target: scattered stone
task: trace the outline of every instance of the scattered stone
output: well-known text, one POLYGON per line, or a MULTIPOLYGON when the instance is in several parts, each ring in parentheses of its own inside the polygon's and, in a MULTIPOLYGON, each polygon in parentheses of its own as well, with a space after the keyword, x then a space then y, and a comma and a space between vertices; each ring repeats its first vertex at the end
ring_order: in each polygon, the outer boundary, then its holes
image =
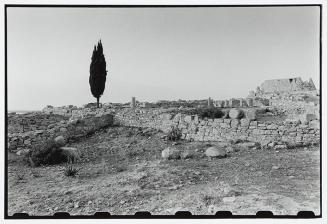
POLYGON ((181 153, 181 158, 184 159, 193 158, 194 155, 191 150, 187 150, 181 153))
POLYGON ((276 145, 274 148, 275 150, 286 149, 287 149, 287 146, 284 144, 280 145, 276 145))
POLYGON ((162 158, 170 160, 168 159, 179 159, 181 158, 180 151, 175 148, 169 147, 165 149, 162 152, 162 158))
POLYGON ((79 202, 77 202, 74 204, 74 208, 79 208, 79 202))
POLYGON ((212 205, 209 205, 208 209, 208 213, 211 214, 215 214, 216 210, 217 210, 214 205, 210 204, 212 205))
POLYGON ((233 196, 231 197, 224 197, 223 200, 224 203, 230 203, 234 202, 236 198, 233 196))
POLYGON ((268 145, 269 148, 274 148, 274 147, 276 144, 276 142, 270 142, 268 145))
POLYGON ((54 140, 58 146, 62 147, 63 146, 66 144, 66 141, 64 137, 62 136, 57 136, 54 140))
POLYGON ((273 167, 272 165, 272 169, 275 170, 279 169, 279 166, 274 165, 273 167))
POLYGON ((244 142, 242 143, 238 143, 237 145, 241 147, 249 149, 255 147, 256 147, 256 143, 254 142, 244 142))
POLYGON ((22 149, 18 151, 15 153, 19 156, 24 156, 28 154, 31 150, 32 149, 22 149))
POLYGON ((226 147, 225 151, 226 149, 226 153, 230 153, 234 152, 234 148, 230 146, 226 147))
POLYGON ((205 151, 205 155, 208 157, 217 157, 221 158, 226 157, 226 152, 223 148, 219 148, 212 146, 214 147, 210 147, 205 151))

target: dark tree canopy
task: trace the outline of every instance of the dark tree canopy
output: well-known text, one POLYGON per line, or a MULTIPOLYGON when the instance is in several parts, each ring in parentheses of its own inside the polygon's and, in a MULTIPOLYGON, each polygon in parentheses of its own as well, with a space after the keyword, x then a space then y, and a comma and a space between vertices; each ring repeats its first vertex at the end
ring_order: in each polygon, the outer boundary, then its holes
POLYGON ((104 57, 102 44, 100 39, 97 46, 94 46, 94 48, 91 60, 90 69, 90 73, 89 82, 91 90, 92 95, 97 99, 97 107, 99 107, 99 99, 103 93, 105 88, 106 77, 107 73, 106 68, 106 64, 105 57, 104 57))

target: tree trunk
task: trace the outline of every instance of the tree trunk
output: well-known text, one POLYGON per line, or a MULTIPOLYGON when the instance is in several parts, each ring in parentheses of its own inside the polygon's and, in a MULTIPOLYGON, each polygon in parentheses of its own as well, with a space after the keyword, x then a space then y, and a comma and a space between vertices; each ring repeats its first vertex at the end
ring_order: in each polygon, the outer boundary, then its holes
POLYGON ((99 97, 97 97, 97 108, 99 108, 99 97))

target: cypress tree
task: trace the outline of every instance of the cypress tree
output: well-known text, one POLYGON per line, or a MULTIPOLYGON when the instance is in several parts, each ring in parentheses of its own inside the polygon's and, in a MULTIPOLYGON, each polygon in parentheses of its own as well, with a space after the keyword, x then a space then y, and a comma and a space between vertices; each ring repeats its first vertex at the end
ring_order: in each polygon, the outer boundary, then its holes
POLYGON ((105 87, 106 77, 107 74, 105 57, 104 57, 102 44, 100 39, 97 46, 94 46, 93 54, 92 55, 90 67, 90 73, 89 82, 91 90, 92 95, 97 99, 97 106, 99 109, 99 100, 104 91, 105 87))

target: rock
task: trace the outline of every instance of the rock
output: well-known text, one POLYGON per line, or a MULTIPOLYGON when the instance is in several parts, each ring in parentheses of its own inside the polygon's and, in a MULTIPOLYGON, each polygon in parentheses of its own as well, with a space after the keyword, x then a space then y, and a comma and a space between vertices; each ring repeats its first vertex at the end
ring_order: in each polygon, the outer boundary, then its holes
POLYGON ((211 214, 215 214, 216 210, 217 210, 215 206, 211 204, 212 205, 209 205, 208 209, 208 213, 211 214))
POLYGON ((244 142, 242 143, 238 143, 237 145, 241 147, 249 149, 252 148, 256 147, 256 143, 254 142, 244 142))
POLYGON ((235 201, 235 197, 224 197, 223 200, 224 203, 231 203, 235 201))
POLYGON ((272 166, 272 169, 275 170, 279 169, 279 167, 277 166, 272 166))
POLYGON ((77 202, 74 204, 74 208, 79 208, 79 202, 77 202))
POLYGON ((245 111, 245 116, 248 120, 253 121, 257 119, 257 109, 252 108, 245 111))
POLYGON ((215 143, 216 146, 221 147, 226 147, 231 145, 231 143, 227 142, 219 142, 215 143))
POLYGON ((66 141, 64 137, 62 136, 57 136, 54 140, 56 144, 60 147, 64 146, 66 143, 66 141))
POLYGON ((272 142, 268 143, 268 145, 269 148, 274 148, 274 147, 276 144, 276 142, 272 142))
POLYGON ((240 109, 238 109, 234 108, 230 110, 229 113, 229 117, 233 119, 240 119, 242 118, 244 114, 242 110, 240 109))
POLYGON ((32 149, 22 149, 18 151, 15 153, 19 156, 23 156, 28 154, 31 150, 32 149))
POLYGON ((67 157, 68 161, 68 162, 72 162, 73 163, 81 159, 80 158, 79 152, 77 148, 69 147, 61 147, 59 148, 63 151, 61 151, 62 154, 67 157))
POLYGON ((226 151, 222 148, 213 147, 209 147, 205 152, 205 155, 208 157, 226 157, 226 151))
POLYGON ((304 123, 312 121, 317 119, 317 116, 314 114, 305 113, 305 114, 300 115, 299 118, 302 124, 303 123, 304 123))
POLYGON ((24 140, 24 144, 28 146, 31 145, 31 141, 29 140, 24 140))
POLYGON ((60 128, 60 132, 67 132, 67 129, 65 128, 60 128))
POLYGON ((234 148, 230 146, 228 147, 226 147, 226 153, 230 153, 234 152, 234 148))
POLYGON ((192 158, 194 155, 191 150, 187 150, 181 153, 181 158, 183 159, 192 158))
POLYGON ((280 145, 277 145, 273 148, 276 150, 283 149, 287 149, 287 146, 284 144, 280 145))
POLYGON ((314 120, 309 122, 309 127, 316 129, 320 129, 320 121, 318 120, 314 120))
POLYGON ((167 159, 180 159, 181 155, 180 156, 180 151, 175 148, 169 147, 165 149, 162 152, 162 158, 167 159))

